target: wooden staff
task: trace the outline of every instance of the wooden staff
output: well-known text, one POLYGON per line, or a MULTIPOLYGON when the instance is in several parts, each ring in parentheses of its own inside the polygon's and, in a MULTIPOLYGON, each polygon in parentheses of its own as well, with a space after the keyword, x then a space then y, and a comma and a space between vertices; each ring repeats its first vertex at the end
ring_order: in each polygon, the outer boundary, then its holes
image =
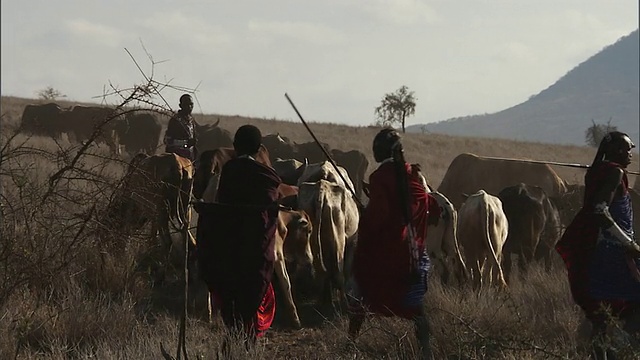
POLYGON ((354 199, 358 204, 360 208, 364 208, 363 204, 349 184, 344 177, 341 171, 339 170, 337 165, 330 155, 322 145, 301 115, 300 113, 286 92, 285 97, 293 108, 296 113, 303 124, 312 137, 315 142, 320 148, 337 173, 344 183, 346 188, 350 191, 354 199))
MULTIPOLYGON (((502 160, 506 161, 519 162, 539 164, 555 165, 560 166, 578 168, 583 168, 587 169, 591 166, 575 163, 567 163, 548 161, 544 161, 532 160, 522 159, 504 158, 498 157, 480 156, 481 158, 495 160, 502 160)), ((640 172, 630 171, 626 171, 630 174, 636 175, 640 175, 640 172)))

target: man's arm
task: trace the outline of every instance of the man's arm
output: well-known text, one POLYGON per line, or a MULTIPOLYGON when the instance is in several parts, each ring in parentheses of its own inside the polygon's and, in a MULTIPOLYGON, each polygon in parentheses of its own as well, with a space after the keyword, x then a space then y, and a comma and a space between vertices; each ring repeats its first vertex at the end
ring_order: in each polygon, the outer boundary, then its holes
POLYGON ((600 227, 612 235, 635 257, 640 257, 640 246, 616 224, 609 211, 609 207, 620 185, 623 175, 623 170, 618 168, 613 168, 608 171, 600 188, 594 195, 594 213, 597 217, 600 227))

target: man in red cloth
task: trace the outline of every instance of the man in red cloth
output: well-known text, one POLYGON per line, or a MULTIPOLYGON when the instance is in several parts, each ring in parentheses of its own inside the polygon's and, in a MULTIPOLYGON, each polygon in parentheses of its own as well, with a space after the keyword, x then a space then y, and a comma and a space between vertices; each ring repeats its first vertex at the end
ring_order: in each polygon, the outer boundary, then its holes
POLYGON ((250 344, 263 335, 271 325, 275 312, 275 297, 271 282, 274 269, 274 245, 278 213, 277 190, 282 181, 273 169, 255 161, 256 156, 260 148, 262 136, 258 128, 251 125, 244 125, 237 130, 234 140, 234 147, 237 157, 227 162, 222 168, 217 195, 217 202, 198 204, 199 212, 197 247, 201 275, 214 295, 216 305, 220 308, 223 321, 227 327, 234 331, 244 331, 250 344))
POLYGON ((632 226, 632 210, 626 168, 631 162, 631 149, 635 147, 628 135, 616 131, 608 133, 602 140, 592 164, 585 176, 585 189, 583 206, 565 232, 556 247, 567 268, 570 287, 573 299, 582 309, 593 326, 592 339, 594 343, 595 358, 604 358, 604 352, 611 359, 609 352, 598 345, 605 333, 607 316, 611 315, 625 321, 624 330, 636 336, 640 330, 640 324, 638 320, 640 300, 640 246, 636 243, 632 226))
POLYGON ((425 247, 427 224, 436 223, 441 212, 436 200, 427 193, 416 169, 405 162, 399 134, 393 129, 385 128, 378 133, 374 139, 373 146, 374 158, 381 165, 370 175, 369 196, 370 200, 360 220, 358 238, 353 261, 353 293, 350 297, 350 313, 349 335, 354 339, 359 332, 367 311, 384 316, 396 316, 413 320, 416 326, 416 333, 423 358, 430 360, 429 327, 424 308, 424 299, 427 289, 427 275, 430 263, 425 247))

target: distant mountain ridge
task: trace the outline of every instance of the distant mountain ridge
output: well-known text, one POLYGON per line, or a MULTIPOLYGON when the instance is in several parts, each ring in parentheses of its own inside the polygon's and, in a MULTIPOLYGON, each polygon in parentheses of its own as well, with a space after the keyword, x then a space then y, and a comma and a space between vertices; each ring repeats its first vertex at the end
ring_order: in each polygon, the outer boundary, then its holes
POLYGON ((407 127, 407 131, 420 132, 424 129, 429 132, 455 135, 505 138, 524 141, 531 141, 547 143, 585 145, 585 131, 592 123, 592 119, 598 123, 605 123, 611 118, 611 124, 617 126, 618 130, 628 133, 637 145, 640 139, 640 85, 640 46, 639 31, 635 31, 602 50, 574 68, 552 85, 524 102, 496 113, 455 118, 435 123, 412 125, 407 127))

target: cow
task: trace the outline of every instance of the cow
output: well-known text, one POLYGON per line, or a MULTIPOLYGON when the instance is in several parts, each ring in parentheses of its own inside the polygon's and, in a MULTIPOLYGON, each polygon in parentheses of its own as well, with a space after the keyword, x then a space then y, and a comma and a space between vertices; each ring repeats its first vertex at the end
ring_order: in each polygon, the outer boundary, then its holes
POLYGON ((504 189, 497 195, 502 202, 503 210, 507 218, 509 229, 507 238, 502 250, 503 256, 503 271, 508 282, 511 272, 511 254, 518 254, 518 265, 522 276, 526 270, 526 266, 534 260, 544 260, 547 270, 551 264, 551 257, 554 252, 555 244, 559 239, 561 228, 560 217, 558 211, 542 188, 537 186, 520 183, 504 189))
POLYGON ((458 212, 458 239, 467 267, 467 277, 471 279, 476 289, 495 283, 503 287, 507 286, 501 266, 502 250, 508 234, 508 222, 503 210, 501 200, 489 194, 483 190, 479 191, 467 197, 458 212))
POLYGON ((344 304, 346 300, 346 292, 345 281, 348 274, 345 274, 345 249, 352 246, 356 240, 359 220, 359 213, 358 206, 349 192, 342 186, 326 180, 322 179, 315 182, 304 182, 299 185, 298 208, 308 213, 312 219, 313 229, 311 240, 311 248, 313 253, 316 282, 316 288, 320 293, 319 299, 322 305, 333 304, 333 289, 337 290, 340 296, 340 303, 344 304))
POLYGON ((297 185, 298 181, 304 170, 308 164, 307 162, 303 163, 295 159, 282 159, 278 158, 272 162, 272 166, 276 172, 281 178, 284 183, 291 185, 297 185))
MULTIPOLYGON (((275 162, 278 159, 293 159, 297 157, 295 146, 288 138, 282 136, 278 133, 279 134, 268 134, 263 136, 262 142, 269 151, 271 158, 270 157, 271 162, 275 162)), ((301 161, 304 159, 295 159, 301 161)))
MULTIPOLYGON (((324 151, 320 148, 316 142, 308 142, 299 144, 291 141, 289 139, 278 134, 270 134, 263 136, 263 144, 268 148, 272 163, 276 158, 287 159, 295 159, 302 162, 306 159, 310 163, 318 163, 326 160, 327 156, 324 151)), ((331 153, 331 147, 325 143, 320 143, 328 155, 331 153)))
POLYGON ((349 175, 355 186, 355 195, 360 198, 362 194, 362 183, 365 179, 365 176, 369 163, 365 154, 357 150, 345 151, 334 149, 331 150, 331 154, 336 163, 344 168, 349 175))
POLYGON ((453 276, 458 282, 462 282, 467 271, 466 265, 459 246, 457 233, 458 225, 458 212, 446 196, 436 191, 432 191, 427 187, 430 196, 434 197, 440 208, 440 219, 436 225, 430 225, 427 231, 426 244, 426 248, 430 258, 434 263, 434 270, 440 274, 440 279, 443 284, 447 284, 451 282, 453 276))
POLYGON ((196 137, 197 141, 196 148, 199 154, 209 150, 214 150, 218 148, 232 147, 233 143, 233 137, 229 131, 220 127, 219 125, 220 119, 216 123, 203 125, 196 124, 196 137))
POLYGON ((566 184, 553 170, 549 165, 528 163, 504 160, 488 159, 468 153, 464 153, 459 155, 452 161, 437 190, 447 196, 457 209, 459 208, 463 200, 462 194, 472 194, 482 189, 486 192, 495 196, 504 188, 521 183, 539 186, 551 197, 558 197, 566 191, 566 184))
POLYGON ((158 147, 162 130, 162 126, 157 118, 154 114, 146 112, 129 112, 125 114, 126 132, 120 135, 120 142, 128 153, 133 154, 143 152, 149 155, 154 155, 158 147))
POLYGON ((33 104, 29 104, 25 106, 21 119, 21 128, 25 133, 33 135, 49 136, 59 140, 62 134, 70 130, 68 126, 63 120, 62 113, 65 109, 54 103, 41 104, 43 105, 33 104))
POLYGON ((338 165, 337 169, 328 161, 324 161, 319 163, 314 163, 307 165, 298 180, 298 186, 305 182, 316 182, 322 179, 339 185, 346 189, 351 197, 353 196, 354 186, 352 181, 349 176, 348 172, 342 167, 338 165))
MULTIPOLYGON (((150 156, 143 154, 138 154, 132 159, 119 187, 115 191, 103 218, 105 223, 101 233, 102 238, 109 239, 105 234, 111 234, 115 229, 122 232, 116 235, 116 242, 149 223, 151 223, 151 237, 159 236, 163 256, 172 254, 176 248, 171 235, 171 227, 180 232, 190 251, 194 250, 195 240, 188 229, 191 219, 190 201, 193 178, 193 168, 189 160, 171 153, 166 153, 150 156)), ((181 245, 177 247, 178 255, 185 246, 181 245)))
POLYGON ((310 244, 310 239, 312 232, 312 222, 309 216, 305 211, 293 210, 286 210, 280 209, 278 216, 278 222, 274 249, 275 253, 275 274, 279 282, 284 300, 284 306, 291 326, 295 328, 301 328, 300 320, 292 294, 292 290, 291 281, 288 269, 292 264, 296 266, 294 273, 297 275, 301 273, 300 267, 309 267, 312 271, 313 255, 310 244))
POLYGON ((63 121, 67 123, 70 129, 70 140, 74 140, 78 142, 83 142, 90 139, 96 131, 98 131, 94 139, 96 143, 103 143, 107 145, 113 154, 120 154, 120 149, 119 138, 126 133, 126 123, 120 114, 117 113, 115 109, 109 107, 89 106, 76 105, 69 111, 63 112, 63 121))

